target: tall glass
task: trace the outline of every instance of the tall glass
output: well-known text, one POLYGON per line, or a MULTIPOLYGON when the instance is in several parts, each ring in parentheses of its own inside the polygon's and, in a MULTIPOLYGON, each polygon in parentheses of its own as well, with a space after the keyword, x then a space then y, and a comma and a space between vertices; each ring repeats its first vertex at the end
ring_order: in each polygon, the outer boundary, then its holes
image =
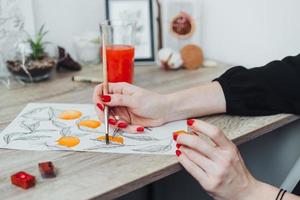
MULTIPOLYGON (((100 24, 101 39, 103 34, 105 35, 106 51, 107 64, 108 82, 125 82, 132 83, 134 74, 134 47, 133 43, 134 35, 134 24, 126 21, 118 20, 107 20, 100 24)), ((101 49, 101 58, 102 56, 102 47, 101 49)))

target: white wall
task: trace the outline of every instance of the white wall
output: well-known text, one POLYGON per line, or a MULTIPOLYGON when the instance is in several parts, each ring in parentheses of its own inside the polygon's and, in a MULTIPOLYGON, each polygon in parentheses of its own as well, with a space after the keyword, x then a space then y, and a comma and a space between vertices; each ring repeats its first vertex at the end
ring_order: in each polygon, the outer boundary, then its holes
MULTIPOLYGON (((281 58, 285 56, 300 53, 300 11, 300 0, 204 0, 203 35, 203 48, 207 57, 230 63, 246 65, 247 67, 260 66, 271 60, 281 58)), ((45 22, 50 30, 49 39, 67 47, 68 49, 72 49, 72 36, 80 34, 85 31, 90 30, 98 31, 98 23, 104 19, 105 13, 104 0, 33 0, 35 13, 36 27, 38 27, 45 22)))
POLYGON ((33 0, 33 4, 35 19, 35 26, 37 30, 41 25, 45 23, 47 28, 49 31, 48 37, 47 39, 52 42, 63 46, 72 53, 74 53, 73 44, 73 36, 77 36, 85 32, 90 31, 98 31, 99 23, 103 20, 105 15, 104 0, 33 0))
POLYGON ((205 0, 204 17, 204 33, 203 46, 207 56, 230 63, 242 64, 249 66, 259 66, 271 60, 281 58, 287 55, 300 54, 300 11, 299 13, 300 4, 300 0, 205 0))
POLYGON ((33 34, 35 30, 35 23, 33 9, 33 5, 31 0, 20 0, 18 1, 20 10, 26 21, 25 25, 24 26, 25 32, 26 30, 29 34, 33 34))

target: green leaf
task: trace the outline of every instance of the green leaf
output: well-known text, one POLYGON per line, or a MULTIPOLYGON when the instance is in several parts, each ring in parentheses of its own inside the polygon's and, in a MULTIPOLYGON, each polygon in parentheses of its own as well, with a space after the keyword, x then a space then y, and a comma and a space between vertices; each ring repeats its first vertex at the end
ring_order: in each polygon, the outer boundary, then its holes
POLYGON ((29 37, 27 40, 30 46, 32 51, 31 56, 30 54, 31 59, 36 60, 43 58, 43 57, 45 54, 45 50, 44 46, 48 44, 50 42, 44 42, 43 39, 48 33, 48 31, 45 31, 45 24, 43 24, 40 28, 37 34, 33 38, 29 37))

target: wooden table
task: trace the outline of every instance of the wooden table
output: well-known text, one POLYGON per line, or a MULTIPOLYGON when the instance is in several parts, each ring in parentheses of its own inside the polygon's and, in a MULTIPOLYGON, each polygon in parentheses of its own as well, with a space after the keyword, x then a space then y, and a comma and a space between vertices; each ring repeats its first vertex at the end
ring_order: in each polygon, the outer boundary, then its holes
MULTIPOLYGON (((115 198, 181 170, 181 167, 174 156, 146 155, 127 155, 81 152, 65 152, 49 151, 45 152, 8 150, 2 149, 0 153, 0 199, 63 199, 67 200, 86 199, 108 199, 115 198), (23 190, 10 184, 10 174, 23 170, 36 175, 38 184, 30 190, 23 190), (45 180, 41 179, 38 172, 37 163, 45 160, 52 160, 59 169, 57 178, 45 180)), ((92 103, 91 98, 94 85, 85 83, 71 82, 71 76, 78 75, 100 76, 100 66, 86 67, 81 72, 63 73, 56 74, 50 81, 23 86, 15 83, 9 91, 2 85, 0 89, 0 130, 4 129, 29 102, 81 103, 92 103)), ((136 74, 135 79, 136 85, 163 93, 169 93, 210 81, 221 74, 228 68, 224 64, 217 67, 209 67, 194 71, 181 70, 177 71, 164 71, 155 66, 136 67, 136 74)), ((222 115, 204 118, 223 129, 227 136, 239 144, 245 142, 299 118, 293 115, 278 115, 266 117, 233 117, 222 115)))

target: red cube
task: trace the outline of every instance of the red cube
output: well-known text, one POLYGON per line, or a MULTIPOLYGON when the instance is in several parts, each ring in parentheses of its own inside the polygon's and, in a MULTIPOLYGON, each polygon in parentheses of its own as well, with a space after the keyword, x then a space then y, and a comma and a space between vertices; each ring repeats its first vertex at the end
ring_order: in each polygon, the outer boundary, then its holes
POLYGON ((50 161, 46 162, 40 163, 37 165, 39 166, 39 170, 43 178, 51 178, 56 177, 55 168, 52 162, 50 161))
POLYGON ((11 176, 11 180, 12 184, 13 184, 20 187, 24 189, 27 189, 33 187, 35 185, 36 181, 35 177, 23 171, 21 171, 11 176))

